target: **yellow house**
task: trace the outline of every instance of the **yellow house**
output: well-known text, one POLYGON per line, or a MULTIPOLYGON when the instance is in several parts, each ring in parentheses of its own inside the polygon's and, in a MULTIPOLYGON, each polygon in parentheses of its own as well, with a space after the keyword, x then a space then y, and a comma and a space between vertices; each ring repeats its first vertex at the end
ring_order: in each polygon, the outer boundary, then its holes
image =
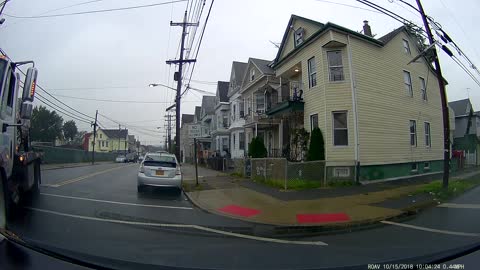
MULTIPOLYGON (((319 127, 324 137, 328 174, 335 177, 352 177, 355 173, 355 166, 359 164, 358 178, 363 181, 400 178, 412 175, 436 173, 442 170, 443 147, 442 116, 439 86, 433 69, 423 57, 411 63, 412 59, 421 53, 415 35, 411 33, 407 27, 401 27, 377 39, 373 37, 367 21, 365 21, 363 34, 345 28, 329 22, 324 24, 292 14, 277 55, 271 66, 275 71, 275 75, 286 88, 272 93, 276 100, 270 99, 271 106, 265 113, 271 117, 283 119, 294 111, 303 111, 303 126, 309 132, 315 127, 319 127)), ((288 136, 285 128, 277 128, 279 140, 288 136)), ((290 142, 280 141, 278 145, 284 145, 290 142)))
MULTIPOLYGON (((127 153, 129 148, 128 141, 128 129, 98 129, 96 134, 95 147, 95 152, 118 152, 123 153, 127 151, 127 153)), ((89 151, 93 151, 93 133, 89 140, 89 151)))

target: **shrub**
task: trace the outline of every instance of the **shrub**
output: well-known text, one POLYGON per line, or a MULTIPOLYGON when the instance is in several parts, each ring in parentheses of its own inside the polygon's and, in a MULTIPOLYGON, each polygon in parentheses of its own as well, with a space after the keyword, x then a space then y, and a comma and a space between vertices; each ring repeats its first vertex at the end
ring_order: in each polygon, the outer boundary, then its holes
POLYGON ((267 150, 263 142, 263 139, 259 137, 254 137, 248 147, 248 155, 253 158, 263 158, 267 156, 267 150))
POLYGON ((325 150, 324 141, 322 133, 318 127, 313 129, 311 136, 309 148, 307 154, 307 159, 308 161, 321 160, 325 160, 325 150))

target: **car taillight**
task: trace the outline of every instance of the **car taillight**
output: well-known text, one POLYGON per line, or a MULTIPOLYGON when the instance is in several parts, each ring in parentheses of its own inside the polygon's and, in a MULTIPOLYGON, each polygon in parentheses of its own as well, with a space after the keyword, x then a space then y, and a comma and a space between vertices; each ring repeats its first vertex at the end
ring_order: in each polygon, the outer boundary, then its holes
POLYGON ((140 167, 140 172, 143 173, 144 173, 144 167, 143 163, 140 167))
POLYGON ((181 175, 181 171, 179 167, 177 167, 176 170, 176 175, 181 175))

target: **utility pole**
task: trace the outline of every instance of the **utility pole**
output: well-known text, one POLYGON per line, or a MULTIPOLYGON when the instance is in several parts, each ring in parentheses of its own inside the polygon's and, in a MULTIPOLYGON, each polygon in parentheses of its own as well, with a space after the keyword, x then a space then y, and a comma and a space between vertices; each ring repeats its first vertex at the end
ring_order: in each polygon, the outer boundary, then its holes
POLYGON ((92 156, 92 165, 94 165, 95 159, 95 151, 96 137, 97 121, 98 114, 98 110, 96 110, 95 118, 95 122, 91 124, 93 127, 93 144, 92 149, 93 147, 92 156))
POLYGON ((184 16, 183 22, 179 23, 170 22, 170 26, 182 26, 181 46, 180 51, 180 56, 179 60, 169 60, 165 62, 168 64, 179 64, 178 72, 175 74, 174 78, 177 82, 177 91, 175 100, 176 108, 176 124, 175 128, 176 132, 175 151, 175 154, 178 160, 180 160, 180 112, 182 80, 183 64, 186 63, 192 63, 196 61, 195 59, 184 59, 185 42, 186 32, 186 28, 189 26, 198 26, 198 23, 187 23, 187 11, 185 11, 184 16))
POLYGON ((127 154, 127 148, 128 134, 127 128, 125 127, 126 140, 125 141, 125 146, 124 151, 126 157, 127 154))
POLYGON ((120 154, 120 145, 121 131, 121 126, 119 123, 119 127, 118 142, 118 153, 116 154, 120 154))
POLYGON ((443 188, 447 188, 449 180, 450 154, 450 136, 449 117, 449 113, 447 103, 445 87, 445 83, 443 79, 441 68, 437 52, 434 45, 435 43, 431 30, 428 23, 426 15, 420 0, 415 0, 418 6, 419 12, 422 18, 424 25, 433 54, 436 74, 440 91, 441 103, 442 107, 443 125, 444 146, 443 183, 443 188))

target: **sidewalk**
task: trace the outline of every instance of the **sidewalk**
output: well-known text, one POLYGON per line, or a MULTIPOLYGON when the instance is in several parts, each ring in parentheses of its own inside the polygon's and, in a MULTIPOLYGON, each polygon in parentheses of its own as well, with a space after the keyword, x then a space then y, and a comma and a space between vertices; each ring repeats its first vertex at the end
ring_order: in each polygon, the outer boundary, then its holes
MULTIPOLYGON (((223 173, 201 167, 198 167, 200 188, 185 193, 195 205, 204 210, 216 214, 257 223, 286 227, 290 226, 299 227, 312 226, 330 228, 347 228, 352 226, 372 224, 382 220, 393 219, 406 216, 420 209, 440 203, 427 193, 414 193, 421 187, 432 180, 442 178, 430 179, 393 181, 367 185, 335 188, 324 188, 296 191, 283 191, 260 184, 247 179, 234 177, 223 173)), ((195 177, 191 175, 193 166, 185 163, 182 168, 185 181, 193 186, 195 177)), ((465 173, 460 177, 471 177, 480 173, 480 169, 475 171, 465 173)), ((458 174, 450 179, 458 178, 458 174)))
MULTIPOLYGON (((80 163, 71 163, 51 164, 43 164, 41 165, 41 169, 42 171, 47 170, 51 170, 68 168, 81 167, 88 166, 92 166, 91 162, 84 162, 80 163)), ((105 161, 103 162, 95 162, 95 165, 110 164, 115 163, 110 161, 105 161)))

